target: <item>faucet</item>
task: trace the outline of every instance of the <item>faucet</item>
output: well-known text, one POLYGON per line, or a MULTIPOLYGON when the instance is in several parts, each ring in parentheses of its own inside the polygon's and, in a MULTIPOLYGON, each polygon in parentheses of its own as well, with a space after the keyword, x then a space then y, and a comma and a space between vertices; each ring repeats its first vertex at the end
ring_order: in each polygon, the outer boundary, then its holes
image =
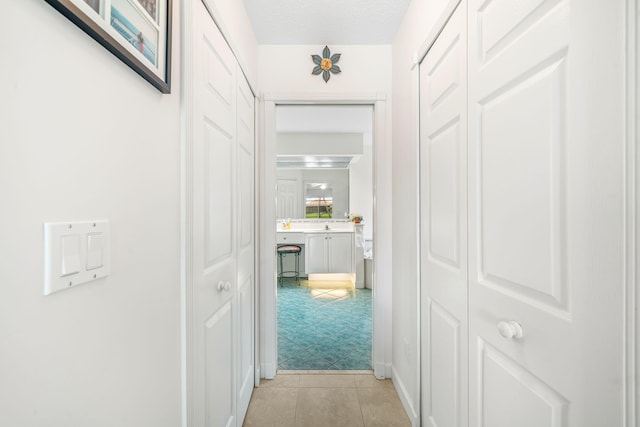
POLYGON ((325 230, 329 230, 329 226, 327 222, 325 225, 325 230))

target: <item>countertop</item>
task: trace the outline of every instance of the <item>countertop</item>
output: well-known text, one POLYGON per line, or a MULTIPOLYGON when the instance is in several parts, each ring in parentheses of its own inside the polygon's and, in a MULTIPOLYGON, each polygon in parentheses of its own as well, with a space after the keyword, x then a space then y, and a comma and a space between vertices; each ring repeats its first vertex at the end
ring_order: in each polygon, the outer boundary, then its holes
POLYGON ((335 229, 329 228, 328 230, 324 229, 286 229, 288 230, 280 229, 277 230, 278 233, 303 233, 307 234, 322 233, 354 233, 354 230, 342 229, 335 229))

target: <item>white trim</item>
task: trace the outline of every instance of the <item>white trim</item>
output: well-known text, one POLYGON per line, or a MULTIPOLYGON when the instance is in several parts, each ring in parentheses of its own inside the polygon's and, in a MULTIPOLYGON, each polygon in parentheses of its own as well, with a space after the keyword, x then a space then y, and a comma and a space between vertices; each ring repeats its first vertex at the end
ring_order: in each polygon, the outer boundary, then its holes
POLYGON ((373 163, 373 251, 375 259, 373 266, 373 349, 372 354, 374 369, 374 375, 378 378, 387 378, 391 376, 392 349, 392 259, 392 160, 390 139, 390 128, 387 124, 386 102, 383 94, 379 94, 372 103, 374 106, 373 163), (380 369, 379 364, 384 364, 384 372, 380 369))
POLYGON ((457 7, 461 0, 450 0, 434 25, 431 31, 427 36, 424 41, 414 55, 411 68, 413 69, 421 63, 444 28, 457 7))
POLYGON ((260 229, 259 239, 260 255, 259 262, 260 272, 259 291, 260 325, 259 334, 260 357, 262 368, 262 375, 267 379, 273 379, 276 373, 277 365, 276 305, 276 279, 275 258, 269 248, 275 248, 276 244, 275 226, 276 220, 276 213, 274 208, 266 210, 266 206, 275 205, 276 191, 275 192, 276 174, 275 158, 276 152, 275 129, 275 103, 271 101, 262 101, 262 122, 261 130, 262 148, 260 161, 261 169, 260 195, 259 216, 258 221, 260 229))
POLYGON ((378 101, 386 101, 386 94, 382 92, 378 92, 347 94, 338 92, 332 93, 297 92, 293 93, 264 93, 262 97, 263 101, 271 101, 280 105, 285 104, 310 105, 308 104, 319 105, 325 105, 330 104, 341 105, 373 105, 378 101))
POLYGON ((419 410, 411 401, 410 396, 407 392, 406 388, 395 370, 392 366, 392 373, 391 378, 400 399, 406 413, 410 420, 412 427, 420 427, 420 422, 419 410))
POLYGON ((640 99, 640 80, 637 49, 640 45, 640 34, 638 34, 638 0, 627 0, 626 17, 627 24, 626 33, 626 115, 625 119, 626 125, 625 181, 626 186, 625 203, 625 234, 626 238, 625 253, 625 334, 624 363, 625 427, 636 427, 639 420, 638 407, 639 389, 638 374, 640 370, 640 354, 637 349, 640 341, 640 318, 637 312, 640 302, 640 293, 637 266, 640 261, 638 250, 638 243, 640 239, 638 226, 640 210, 639 182, 640 176, 637 166, 640 162, 640 152, 637 148, 638 136, 638 103, 640 99))
POLYGON ((260 107, 261 103, 258 97, 254 97, 254 102, 254 202, 254 330, 254 364, 255 368, 254 377, 254 383, 255 387, 259 387, 260 383, 261 373, 263 370, 261 362, 260 345, 260 335, 259 333, 261 321, 260 314, 260 288, 258 284, 261 270, 259 261, 260 253, 260 222, 258 216, 258 208, 260 205, 260 190, 261 175, 260 158, 262 150, 262 146, 258 143, 261 132, 262 117, 260 107))
POLYGON ((270 249, 276 246, 276 232, 275 228, 276 170, 275 113, 276 105, 298 104, 353 105, 372 105, 374 109, 373 137, 374 141, 373 189, 374 193, 373 214, 374 252, 376 256, 373 275, 373 361, 374 375, 379 378, 388 378, 391 374, 391 296, 391 267, 391 223, 391 151, 386 109, 386 93, 351 94, 285 93, 283 94, 264 94, 263 99, 264 126, 262 135, 263 143, 260 197, 260 281, 261 307, 260 352, 264 378, 274 378, 277 365, 275 251, 270 249))
MULTIPOLYGON (((260 375, 261 375, 260 379, 274 379, 276 374, 277 368, 277 364, 275 363, 261 363, 261 371, 260 375)), ((263 350, 262 348, 261 351, 263 350)))
POLYGON ((180 210, 181 215, 180 224, 180 258, 181 272, 180 276, 181 296, 181 405, 182 412, 181 417, 182 427, 193 424, 194 417, 193 394, 193 382, 191 378, 194 364, 192 355, 189 350, 193 347, 193 300, 192 296, 193 280, 193 272, 190 267, 192 258, 192 247, 190 243, 190 231, 192 227, 192 213, 193 199, 192 186, 193 157, 192 152, 193 128, 190 119, 193 115, 193 79, 190 77, 193 73, 193 3, 189 1, 181 2, 181 60, 182 68, 180 74, 181 91, 180 112, 180 153, 181 157, 180 210))
POLYGON ((415 197, 416 202, 416 239, 415 243, 416 247, 416 270, 417 286, 416 311, 417 315, 416 342, 416 376, 418 380, 416 385, 417 389, 414 394, 417 398, 416 410, 419 422, 422 415, 422 346, 421 338, 422 314, 421 305, 422 307, 421 252, 421 204, 420 200, 421 194, 420 163, 420 66, 412 68, 412 88, 413 106, 415 117, 415 142, 414 140, 415 169, 417 173, 417 181, 415 197))
POLYGON ((391 362, 375 362, 374 360, 373 366, 373 370, 374 376, 378 379, 392 378, 392 372, 393 366, 391 362))

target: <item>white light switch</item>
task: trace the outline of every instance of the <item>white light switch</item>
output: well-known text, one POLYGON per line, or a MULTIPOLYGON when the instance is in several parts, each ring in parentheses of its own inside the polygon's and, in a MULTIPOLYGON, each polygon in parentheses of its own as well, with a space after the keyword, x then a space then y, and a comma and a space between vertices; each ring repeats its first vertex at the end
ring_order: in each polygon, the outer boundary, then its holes
POLYGON ((91 270, 99 268, 103 266, 103 237, 101 233, 96 233, 87 235, 87 256, 86 269, 91 270))
POLYGON ((68 235, 66 236, 62 236, 61 241, 61 269, 60 276, 63 277, 78 273, 80 272, 80 235, 68 235))
POLYGON ((109 221, 102 220, 100 221, 92 221, 57 223, 44 223, 45 264, 44 289, 44 295, 73 287, 105 277, 109 274, 109 221))

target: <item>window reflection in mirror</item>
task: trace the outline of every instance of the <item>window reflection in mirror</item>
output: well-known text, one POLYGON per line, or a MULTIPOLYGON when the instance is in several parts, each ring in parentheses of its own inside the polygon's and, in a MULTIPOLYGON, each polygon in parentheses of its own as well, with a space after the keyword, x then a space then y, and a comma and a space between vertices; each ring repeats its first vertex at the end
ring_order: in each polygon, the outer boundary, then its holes
POLYGON ((333 218, 333 193, 330 184, 325 182, 305 183, 305 216, 307 219, 316 218, 333 218))

